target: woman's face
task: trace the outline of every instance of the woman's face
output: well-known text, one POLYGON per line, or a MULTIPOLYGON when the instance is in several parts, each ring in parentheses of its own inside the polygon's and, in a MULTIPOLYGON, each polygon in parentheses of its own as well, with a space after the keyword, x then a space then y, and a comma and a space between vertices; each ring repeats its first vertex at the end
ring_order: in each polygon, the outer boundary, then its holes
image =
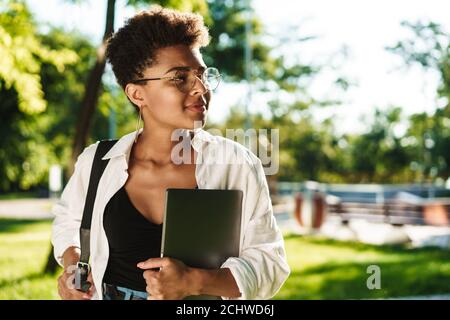
MULTIPOLYGON (((178 89, 176 81, 169 79, 164 79, 144 82, 141 84, 129 84, 126 89, 127 94, 133 102, 139 106, 143 106, 142 112, 144 121, 148 121, 150 126, 155 125, 175 129, 179 128, 194 129, 194 122, 197 121, 196 126, 204 126, 206 120, 211 94, 205 87, 201 81, 197 79, 193 87, 186 92, 182 92, 178 89)), ((193 49, 183 45, 178 45, 160 49, 157 53, 156 58, 156 63, 143 71, 143 78, 148 78, 171 77, 175 76, 178 68, 187 68, 196 71, 200 76, 206 68, 199 49, 193 49)))

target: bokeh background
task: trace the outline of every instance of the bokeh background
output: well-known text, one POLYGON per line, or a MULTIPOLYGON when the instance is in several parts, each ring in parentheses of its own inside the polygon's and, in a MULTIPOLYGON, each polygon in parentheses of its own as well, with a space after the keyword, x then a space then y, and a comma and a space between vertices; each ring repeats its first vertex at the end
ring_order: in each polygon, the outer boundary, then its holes
POLYGON ((274 299, 450 299, 450 36, 449 3, 445 1, 374 1, 202 0, 66 0, 0 0, 0 299, 57 299, 56 279, 61 272, 52 257, 50 240, 51 208, 72 172, 74 160, 86 145, 102 139, 116 138, 135 130, 136 114, 118 85, 104 58, 103 41, 129 17, 153 4, 202 13, 212 38, 210 45, 202 50, 206 64, 218 68, 224 76, 210 107, 207 129, 279 129, 279 150, 272 150, 279 160, 278 173, 268 176, 275 216, 284 234, 291 275, 274 299), (380 274, 372 273, 375 265, 380 274))

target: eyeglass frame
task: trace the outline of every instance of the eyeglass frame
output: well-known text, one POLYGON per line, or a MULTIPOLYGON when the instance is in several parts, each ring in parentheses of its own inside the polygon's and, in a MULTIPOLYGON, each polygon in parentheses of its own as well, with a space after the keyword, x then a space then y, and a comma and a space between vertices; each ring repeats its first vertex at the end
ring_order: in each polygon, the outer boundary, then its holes
MULTIPOLYGON (((151 81, 156 80, 161 80, 168 79, 175 80, 176 76, 168 76, 166 77, 148 78, 138 79, 130 81, 130 83, 137 84, 141 82, 151 81)), ((203 70, 202 75, 202 79, 205 72, 209 69, 213 69, 217 70, 218 74, 217 79, 218 77, 218 83, 216 87, 216 88, 212 89, 213 90, 207 88, 203 80, 198 77, 198 75, 195 75, 196 78, 202 82, 202 83, 208 91, 213 91, 216 89, 220 83, 221 75, 218 69, 214 67, 208 67, 203 70)), ((193 68, 189 67, 175 67, 166 72, 167 73, 176 70, 177 72, 180 71, 193 71, 193 68)), ((177 89, 181 92, 186 93, 179 89, 178 85, 176 85, 177 89)), ((190 91, 195 85, 195 81, 193 85, 190 91)))

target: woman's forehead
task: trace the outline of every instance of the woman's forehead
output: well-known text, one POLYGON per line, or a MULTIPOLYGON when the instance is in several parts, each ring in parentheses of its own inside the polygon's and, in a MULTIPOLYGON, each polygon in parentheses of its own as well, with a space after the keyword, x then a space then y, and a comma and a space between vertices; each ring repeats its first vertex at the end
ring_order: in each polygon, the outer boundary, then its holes
POLYGON ((199 70, 206 67, 199 49, 197 48, 189 48, 188 46, 181 45, 177 46, 173 46, 164 48, 158 50, 157 55, 157 63, 153 66, 158 68, 161 71, 167 72, 167 70, 178 67, 189 67, 193 69, 199 70))

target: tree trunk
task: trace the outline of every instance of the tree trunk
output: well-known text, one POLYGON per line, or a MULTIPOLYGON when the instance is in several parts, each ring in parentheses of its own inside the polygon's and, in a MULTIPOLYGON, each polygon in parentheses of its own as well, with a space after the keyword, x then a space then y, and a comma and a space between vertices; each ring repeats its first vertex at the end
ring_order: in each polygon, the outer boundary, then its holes
POLYGON ((85 92, 80 111, 80 115, 77 122, 71 158, 68 169, 68 175, 71 176, 73 172, 75 163, 80 153, 82 152, 86 145, 92 120, 94 115, 98 100, 102 77, 105 69, 106 60, 105 53, 107 38, 113 33, 115 10, 115 0, 108 0, 105 30, 102 43, 97 50, 97 57, 95 65, 91 71, 85 87, 85 92))
MULTIPOLYGON (((70 177, 74 170, 74 165, 78 156, 83 150, 86 144, 93 116, 97 105, 101 83, 103 73, 104 73, 106 61, 105 52, 107 39, 113 32, 114 28, 115 6, 116 0, 108 0, 107 6, 105 30, 102 43, 97 50, 97 58, 94 66, 89 75, 89 77, 85 87, 85 91, 80 110, 80 115, 77 123, 71 158, 68 169, 68 176, 70 177)), ((58 265, 53 256, 53 246, 52 246, 44 269, 44 273, 52 273, 56 272, 58 265)))

